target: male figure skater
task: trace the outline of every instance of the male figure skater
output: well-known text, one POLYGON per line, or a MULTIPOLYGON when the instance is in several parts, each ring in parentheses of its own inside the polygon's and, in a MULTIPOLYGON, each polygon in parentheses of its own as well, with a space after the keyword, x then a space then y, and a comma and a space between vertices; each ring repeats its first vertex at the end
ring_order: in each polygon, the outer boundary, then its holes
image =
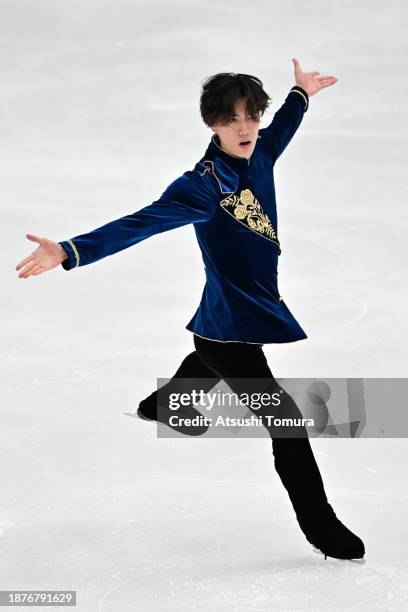
MULTIPOLYGON (((268 127, 259 129, 260 120, 270 101, 259 78, 244 74, 221 73, 208 78, 204 83, 200 101, 201 117, 214 133, 205 153, 192 170, 187 171, 167 187, 159 199, 142 209, 89 232, 58 243, 27 233, 28 239, 39 243, 39 247, 16 266, 20 278, 38 275, 61 264, 65 270, 86 265, 131 246, 155 234, 193 223, 205 266, 206 282, 199 307, 186 327, 193 333, 195 350, 186 357, 168 385, 180 378, 207 378, 226 380, 233 391, 241 392, 240 379, 269 379, 272 388, 278 387, 262 350, 263 344, 291 342, 307 338, 306 334, 287 307, 277 288, 278 258, 281 252, 278 232, 273 171, 274 165, 294 135, 308 109, 309 97, 338 81, 334 76, 320 76, 319 72, 303 72, 297 59, 293 58, 295 83, 268 127)), ((341 523, 328 502, 321 477, 305 429, 299 438, 271 436, 275 467, 289 495, 300 526, 308 541, 328 556, 345 559, 362 558, 366 552, 362 540, 341 523)), ((158 420, 156 391, 139 404, 138 415, 145 419, 158 420)), ((283 405, 293 415, 299 411, 287 393, 283 405)))

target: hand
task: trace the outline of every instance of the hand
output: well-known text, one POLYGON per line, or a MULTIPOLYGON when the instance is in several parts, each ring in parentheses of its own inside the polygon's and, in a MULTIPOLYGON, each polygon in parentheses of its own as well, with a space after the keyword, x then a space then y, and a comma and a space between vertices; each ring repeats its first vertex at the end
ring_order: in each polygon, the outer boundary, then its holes
POLYGON ((321 74, 316 71, 306 73, 302 71, 299 61, 295 58, 291 58, 294 64, 294 70, 296 85, 301 87, 311 96, 324 88, 332 85, 336 83, 338 79, 333 76, 317 76, 321 74))
POLYGON ((52 269, 57 266, 68 257, 64 249, 56 242, 30 234, 26 234, 26 237, 30 240, 39 243, 40 246, 27 257, 18 264, 15 269, 18 270, 23 269, 18 276, 20 278, 27 278, 32 275, 38 275, 44 272, 52 269))

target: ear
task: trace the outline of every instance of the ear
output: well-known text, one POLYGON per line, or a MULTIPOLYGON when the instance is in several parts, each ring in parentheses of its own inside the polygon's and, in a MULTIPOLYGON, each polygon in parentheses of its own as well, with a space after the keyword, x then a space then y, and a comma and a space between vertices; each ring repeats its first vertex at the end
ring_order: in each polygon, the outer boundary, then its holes
POLYGON ((214 126, 210 126, 211 130, 215 133, 217 133, 217 131, 215 127, 214 126))

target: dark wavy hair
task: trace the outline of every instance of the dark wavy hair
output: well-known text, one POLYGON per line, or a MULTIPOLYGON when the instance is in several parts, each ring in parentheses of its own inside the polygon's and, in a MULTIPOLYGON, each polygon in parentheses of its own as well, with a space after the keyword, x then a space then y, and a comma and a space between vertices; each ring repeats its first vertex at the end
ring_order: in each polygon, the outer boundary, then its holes
POLYGON ((219 73, 205 79, 202 85, 202 90, 200 98, 200 111, 203 121, 207 126, 211 126, 217 123, 227 123, 233 115, 235 104, 238 100, 242 98, 246 99, 246 110, 252 116, 258 117, 263 115, 271 100, 267 93, 264 91, 262 81, 258 78, 252 75, 236 73, 219 73))

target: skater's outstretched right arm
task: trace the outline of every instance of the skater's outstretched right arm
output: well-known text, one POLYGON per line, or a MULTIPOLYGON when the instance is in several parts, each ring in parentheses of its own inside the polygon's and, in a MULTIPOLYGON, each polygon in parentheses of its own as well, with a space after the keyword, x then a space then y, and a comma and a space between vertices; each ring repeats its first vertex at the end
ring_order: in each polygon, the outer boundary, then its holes
POLYGON ((309 104, 309 97, 314 95, 321 90, 327 87, 334 85, 338 79, 333 76, 320 76, 319 71, 305 72, 303 71, 297 58, 291 58, 294 65, 295 84, 291 89, 286 97, 285 101, 275 114, 270 125, 265 128, 259 130, 259 135, 263 144, 267 148, 274 164, 289 144, 301 123, 309 104))
POLYGON ((275 114, 270 124, 265 128, 259 129, 259 136, 264 144, 267 148, 274 162, 274 164, 286 148, 296 132, 302 121, 304 114, 308 110, 309 97, 306 91, 302 88, 295 85, 291 89, 286 97, 285 101, 275 114))
POLYGON ((213 184, 206 175, 202 176, 197 171, 187 171, 167 187, 158 200, 140 210, 110 222, 90 232, 57 243, 28 233, 27 238, 39 243, 39 247, 16 266, 16 270, 21 270, 19 278, 40 274, 61 264, 67 270, 95 262, 102 258, 130 247, 153 235, 188 224, 208 221, 214 213, 218 195, 213 184))

